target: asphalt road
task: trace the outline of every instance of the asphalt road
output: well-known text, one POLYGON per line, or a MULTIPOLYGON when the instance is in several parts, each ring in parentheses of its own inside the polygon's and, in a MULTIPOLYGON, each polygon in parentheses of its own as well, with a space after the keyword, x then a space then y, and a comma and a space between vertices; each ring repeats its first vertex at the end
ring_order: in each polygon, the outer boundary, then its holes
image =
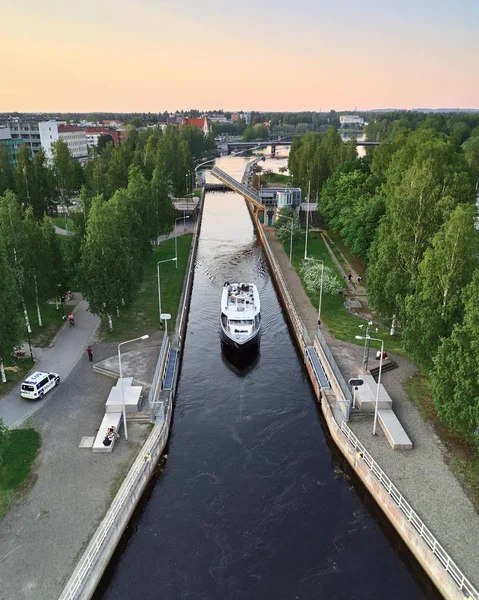
MULTIPOLYGON (((80 357, 87 347, 88 341, 99 321, 97 317, 90 313, 86 301, 82 300, 75 313, 75 325, 71 329, 66 322, 52 347, 45 350, 39 350, 35 357, 39 359, 34 370, 54 372, 59 374, 62 382, 67 378, 80 357)), ((18 427, 30 416, 50 401, 62 386, 61 382, 59 387, 52 390, 46 394, 43 400, 25 400, 20 395, 20 385, 0 399, 0 417, 9 427, 18 427)))

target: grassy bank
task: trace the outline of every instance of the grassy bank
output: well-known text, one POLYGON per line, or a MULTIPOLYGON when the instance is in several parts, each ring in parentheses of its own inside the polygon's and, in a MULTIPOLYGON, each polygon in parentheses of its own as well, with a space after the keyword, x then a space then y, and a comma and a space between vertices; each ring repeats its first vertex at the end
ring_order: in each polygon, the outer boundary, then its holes
MULTIPOLYGON (((363 341, 355 339, 356 335, 362 335, 359 325, 364 324, 364 321, 353 316, 347 312, 344 306, 344 298, 341 294, 329 295, 323 293, 321 313, 321 319, 326 325, 334 337, 341 340, 361 345, 363 341)), ((318 232, 310 232, 308 236, 308 255, 324 261, 325 266, 329 266, 337 276, 339 280, 344 282, 342 286, 347 287, 342 276, 318 232)), ((399 337, 395 336, 391 337, 388 330, 380 328, 378 332, 374 332, 374 336, 385 340, 385 350, 404 354, 399 337)), ((301 278, 300 268, 304 256, 305 240, 303 236, 299 241, 295 242, 293 246, 293 255, 292 260, 293 266, 301 278)), ((312 293, 304 288, 314 307, 319 307, 319 293, 312 293)), ((282 245, 289 256, 289 242, 282 245)), ((370 345, 374 348, 374 342, 370 345)))
POLYGON ((272 184, 282 184, 284 185, 290 183, 291 179, 289 175, 277 173, 268 174, 264 173, 261 176, 261 185, 272 184))
MULTIPOLYGON (((63 323, 62 316, 62 308, 60 304, 58 310, 55 303, 45 303, 40 304, 40 309, 42 321, 42 327, 40 327, 38 320, 37 311, 35 305, 27 306, 30 324, 32 330, 31 337, 31 344, 38 347, 47 347, 56 334, 63 323)), ((63 313, 67 316, 73 309, 73 305, 64 304, 63 313)))
POLYGON ((62 229, 70 229, 70 222, 68 217, 58 215, 51 217, 51 218, 55 226, 56 226, 62 229))
POLYGON ((4 395, 14 388, 19 382, 23 381, 34 365, 34 361, 29 358, 22 360, 15 361, 10 357, 4 359, 5 374, 7 379, 6 383, 0 383, 0 397, 4 395))
POLYGON ((441 422, 437 414, 429 378, 425 373, 418 370, 416 375, 405 380, 403 386, 409 398, 418 408, 424 420, 430 421, 433 425, 437 435, 448 451, 447 461, 452 472, 477 510, 479 511, 479 451, 475 440, 465 440, 441 422))
MULTIPOLYGON (((120 313, 120 318, 113 318, 113 331, 109 332, 107 320, 102 318, 101 333, 102 341, 120 341, 135 337, 159 328, 159 317, 157 267, 158 261, 170 259, 175 256, 175 241, 173 237, 165 241, 155 248, 148 262, 145 266, 142 286, 135 300, 129 308, 120 313)), ((189 233, 177 238, 178 250, 178 266, 176 270, 174 261, 160 264, 160 276, 162 311, 169 313, 173 316, 168 324, 168 331, 174 331, 187 264, 193 234, 189 233)))
POLYGON ((3 462, 0 466, 0 519, 4 516, 15 496, 19 491, 29 476, 40 446, 40 436, 38 432, 33 429, 16 429, 11 430, 10 439, 5 452, 3 462))

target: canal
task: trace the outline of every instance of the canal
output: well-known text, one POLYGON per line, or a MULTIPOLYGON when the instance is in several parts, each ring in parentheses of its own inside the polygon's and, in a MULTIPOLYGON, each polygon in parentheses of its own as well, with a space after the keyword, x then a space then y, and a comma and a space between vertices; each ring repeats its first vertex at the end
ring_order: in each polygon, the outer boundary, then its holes
MULTIPOLYGON (((294 345, 274 287, 262 248, 258 243, 244 200, 234 193, 211 192, 206 197, 187 332, 168 457, 137 510, 96 593, 95 599, 151 599, 266 600, 361 599, 381 598, 406 600, 441 597, 372 501, 331 442, 301 360, 294 345), (225 280, 254 282, 258 286, 262 305, 262 336, 259 351, 242 362, 222 349, 219 327, 219 300, 225 280)), ((241 172, 245 161, 238 158, 222 159, 220 167, 241 172)))

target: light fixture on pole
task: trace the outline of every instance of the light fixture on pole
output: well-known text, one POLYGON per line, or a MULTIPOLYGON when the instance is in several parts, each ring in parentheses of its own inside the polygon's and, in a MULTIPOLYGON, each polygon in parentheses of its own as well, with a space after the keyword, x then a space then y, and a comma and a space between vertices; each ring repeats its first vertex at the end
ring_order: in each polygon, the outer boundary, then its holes
POLYGON ((319 298, 318 315, 318 326, 322 325, 321 324, 321 318, 322 296, 323 285, 324 269, 324 261, 320 259, 317 259, 313 257, 305 257, 306 262, 307 261, 313 261, 321 263, 321 267, 320 290, 319 298))
POLYGON ((121 387, 122 401, 122 409, 123 417, 125 432, 125 439, 127 442, 128 438, 127 425, 125 404, 124 397, 124 390, 122 373, 121 356, 120 348, 122 345, 136 341, 148 339, 150 335, 146 334, 142 336, 131 340, 119 343, 118 345, 118 350, 119 370, 121 387))
MULTIPOLYGON (((177 241, 177 236, 175 231, 174 241, 175 239, 175 255, 176 265, 176 269, 178 269, 178 260, 177 241)), ((190 218, 189 215, 185 217, 179 217, 176 219, 175 220, 175 230, 177 221, 184 219, 188 219, 190 218)))
POLYGON ((307 210, 306 225, 305 246, 305 251, 304 258, 306 261, 307 257, 308 237, 309 214, 310 202, 310 193, 311 183, 309 180, 308 189, 308 196, 307 200, 308 200, 307 204, 308 206, 307 210))
POLYGON ((173 261, 177 262, 177 258, 175 256, 174 258, 162 260, 157 262, 157 271, 158 293, 159 310, 160 324, 160 330, 162 325, 161 315, 162 311, 161 310, 161 295, 160 276, 160 272, 159 265, 162 263, 173 261))
POLYGON ((171 320, 171 314, 167 313, 162 313, 160 316, 161 319, 165 321, 165 336, 167 336, 167 322, 170 318, 171 320))
POLYGON ((382 365, 384 348, 384 341, 380 339, 376 338, 355 335, 356 340, 357 339, 371 341, 376 341, 381 343, 381 350, 379 370, 376 395, 375 411, 373 429, 373 435, 376 435, 377 421, 378 416, 379 394, 380 387, 381 381, 382 365))

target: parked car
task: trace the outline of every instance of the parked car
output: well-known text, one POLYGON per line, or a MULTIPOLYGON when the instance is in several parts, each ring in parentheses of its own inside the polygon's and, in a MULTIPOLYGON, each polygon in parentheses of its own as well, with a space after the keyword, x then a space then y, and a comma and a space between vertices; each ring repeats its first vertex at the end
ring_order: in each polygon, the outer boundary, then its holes
POLYGON ((34 399, 41 398, 51 389, 59 385, 60 381, 60 376, 55 373, 50 373, 43 371, 36 371, 29 376, 21 385, 21 397, 28 399, 34 399))

